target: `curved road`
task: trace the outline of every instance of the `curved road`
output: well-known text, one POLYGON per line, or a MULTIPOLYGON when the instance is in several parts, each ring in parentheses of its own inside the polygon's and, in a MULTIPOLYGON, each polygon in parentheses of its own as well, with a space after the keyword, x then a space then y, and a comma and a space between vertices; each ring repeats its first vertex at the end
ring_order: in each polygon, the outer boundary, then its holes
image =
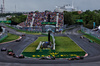
MULTIPOLYGON (((76 32, 78 29, 78 28, 71 30, 70 30, 65 33, 69 33, 69 35, 64 34, 69 37, 75 42, 90 55, 83 60, 71 61, 65 60, 67 59, 63 59, 49 60, 42 60, 30 58, 26 58, 22 59, 13 58, 10 56, 8 56, 6 52, 2 52, 0 51, 0 62, 13 63, 17 63, 32 64, 59 64, 57 63, 61 64, 65 64, 76 63, 74 64, 78 63, 82 63, 93 62, 99 62, 100 60, 100 50, 99 52, 100 48, 100 45, 99 45, 95 43, 89 43, 87 39, 80 39, 81 34, 79 34, 76 32)), ((23 37, 20 42, 12 42, 4 44, 2 44, 0 45, 0 49, 3 47, 6 47, 8 49, 13 49, 16 55, 17 53, 17 55, 21 54, 21 53, 25 47, 26 47, 34 41, 40 36, 37 35, 27 35, 23 37)), ((21 35, 23 34, 15 31, 15 30, 8 28, 6 29, 9 30, 11 33, 19 35, 21 35)))

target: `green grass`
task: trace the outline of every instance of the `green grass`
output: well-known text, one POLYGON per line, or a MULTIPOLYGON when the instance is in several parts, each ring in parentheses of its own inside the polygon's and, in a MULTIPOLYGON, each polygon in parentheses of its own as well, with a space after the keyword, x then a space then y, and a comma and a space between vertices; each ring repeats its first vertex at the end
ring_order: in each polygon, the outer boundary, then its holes
POLYGON ((59 52, 79 52, 83 51, 78 45, 73 42, 70 38, 66 37, 55 37, 56 41, 56 51, 59 52))
POLYGON ((15 29, 13 27, 6 25, 8 27, 12 29, 15 29))
POLYGON ((86 35, 82 35, 85 37, 99 44, 100 44, 100 40, 89 35, 85 34, 86 35))
POLYGON ((37 47, 41 40, 42 41, 48 41, 48 37, 38 37, 38 38, 35 42, 31 44, 26 48, 25 49, 23 52, 35 52, 37 47))
POLYGON ((81 30, 76 31, 79 33, 82 33, 81 30))
POLYGON ((15 31, 21 32, 27 34, 39 35, 41 35, 41 33, 40 32, 36 33, 35 32, 23 31, 17 30, 15 31))
POLYGON ((56 41, 56 50, 50 50, 52 49, 48 50, 36 50, 37 47, 40 41, 47 41, 47 37, 39 37, 36 41, 28 46, 22 53, 24 56, 29 57, 38 58, 46 56, 56 56, 56 58, 69 58, 79 56, 84 56, 85 54, 85 52, 77 45, 69 38, 67 37, 55 37, 56 41))
POLYGON ((63 33, 64 33, 69 29, 65 29, 64 31, 63 29, 63 33))
POLYGON ((7 39, 6 37, 3 41, 0 42, 1 43, 6 42, 18 39, 19 37, 19 36, 12 34, 8 33, 7 39))
MULTIPOLYGON (((83 51, 80 47, 73 42, 70 38, 66 37, 55 37, 56 41, 56 51, 59 52, 79 52, 83 51)), ((35 52, 38 45, 40 41, 49 41, 47 39, 49 38, 46 37, 39 37, 36 41, 28 46, 23 52, 35 52)))
POLYGON ((41 35, 41 33, 39 32, 33 32, 20 30, 14 28, 10 26, 6 25, 6 26, 19 32, 21 32, 27 34, 39 35, 41 35))

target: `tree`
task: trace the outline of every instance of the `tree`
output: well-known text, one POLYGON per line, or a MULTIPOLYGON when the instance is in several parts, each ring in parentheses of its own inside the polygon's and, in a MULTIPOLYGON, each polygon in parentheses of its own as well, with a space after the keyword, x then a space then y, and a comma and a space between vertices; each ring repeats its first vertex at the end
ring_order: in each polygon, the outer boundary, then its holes
POLYGON ((84 26, 88 28, 92 28, 93 26, 93 22, 96 22, 96 24, 98 19, 97 18, 97 13, 94 11, 87 10, 80 15, 81 20, 82 18, 84 22, 83 21, 84 26))
POLYGON ((45 10, 45 12, 52 12, 49 10, 45 10))
POLYGON ((40 11, 36 10, 35 13, 38 13, 40 11))
POLYGON ((99 26, 100 24, 100 13, 99 13, 96 18, 96 25, 99 26))
POLYGON ((16 16, 11 18, 7 18, 7 20, 11 20, 11 22, 15 22, 11 24, 13 24, 17 23, 15 24, 23 22, 26 20, 27 16, 28 15, 19 15, 21 16, 16 15, 16 16))
POLYGON ((72 13, 70 12, 64 11, 64 24, 72 25, 74 22, 72 15, 72 13))

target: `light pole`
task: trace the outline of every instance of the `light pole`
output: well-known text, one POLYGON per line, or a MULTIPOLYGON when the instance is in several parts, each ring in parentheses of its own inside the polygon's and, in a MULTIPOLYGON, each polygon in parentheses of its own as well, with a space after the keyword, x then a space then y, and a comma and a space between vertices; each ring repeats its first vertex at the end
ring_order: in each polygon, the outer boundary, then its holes
POLYGON ((95 29, 95 22, 93 22, 93 29, 95 29))
POLYGON ((56 20, 56 31, 58 32, 59 31, 58 28, 58 23, 59 15, 58 17, 59 13, 57 13, 56 20))
POLYGON ((50 36, 51 30, 48 30, 48 40, 50 46, 50 36))

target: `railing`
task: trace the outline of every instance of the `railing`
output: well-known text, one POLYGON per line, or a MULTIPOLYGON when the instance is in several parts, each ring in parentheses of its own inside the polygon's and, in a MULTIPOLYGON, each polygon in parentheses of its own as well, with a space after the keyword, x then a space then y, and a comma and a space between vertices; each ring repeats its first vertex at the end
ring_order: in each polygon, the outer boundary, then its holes
POLYGON ((5 24, 7 25, 11 27, 12 27, 17 30, 19 30, 23 31, 21 30, 26 31, 38 32, 42 32, 42 27, 41 26, 37 27, 36 26, 32 27, 18 27, 15 25, 11 25, 5 24))
POLYGON ((7 36, 7 33, 1 33, 0 36, 0 41, 4 40, 7 36))
POLYGON ((55 39, 53 34, 49 34, 52 36, 53 42, 53 50, 55 50, 55 39))
POLYGON ((91 29, 86 28, 82 26, 81 27, 81 31, 94 37, 98 39, 100 39, 100 33, 98 31, 94 31, 91 29))
POLYGON ((41 40, 37 48, 35 49, 38 50, 39 50, 41 46, 42 42, 41 40))

